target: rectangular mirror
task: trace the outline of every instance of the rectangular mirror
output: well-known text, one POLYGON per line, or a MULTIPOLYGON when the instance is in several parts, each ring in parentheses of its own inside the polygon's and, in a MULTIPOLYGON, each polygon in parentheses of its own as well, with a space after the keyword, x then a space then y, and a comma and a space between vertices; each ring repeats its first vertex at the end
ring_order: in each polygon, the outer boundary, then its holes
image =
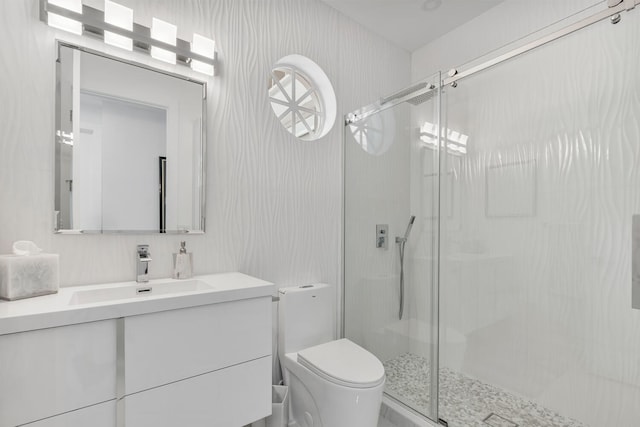
POLYGON ((205 220, 204 179, 206 84, 188 78, 167 73, 58 41, 56 101, 55 170, 55 231, 59 233, 203 233, 205 220))

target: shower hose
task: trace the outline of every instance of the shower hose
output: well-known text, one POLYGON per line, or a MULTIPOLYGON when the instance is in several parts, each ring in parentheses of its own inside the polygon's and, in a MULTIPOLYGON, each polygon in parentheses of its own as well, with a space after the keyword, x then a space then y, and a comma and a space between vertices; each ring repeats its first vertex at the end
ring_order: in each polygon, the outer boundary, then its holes
POLYGON ((400 297, 399 314, 399 318, 401 321, 403 316, 404 300, 404 255, 405 249, 406 239, 398 239, 400 261, 400 283, 399 281, 400 289, 400 297))
POLYGON ((409 222, 403 237, 396 237, 396 242, 399 248, 400 262, 400 301, 399 314, 399 318, 401 321, 403 316, 405 287, 404 284, 404 263, 405 245, 408 239, 413 225, 416 217, 412 214, 409 219, 409 222))

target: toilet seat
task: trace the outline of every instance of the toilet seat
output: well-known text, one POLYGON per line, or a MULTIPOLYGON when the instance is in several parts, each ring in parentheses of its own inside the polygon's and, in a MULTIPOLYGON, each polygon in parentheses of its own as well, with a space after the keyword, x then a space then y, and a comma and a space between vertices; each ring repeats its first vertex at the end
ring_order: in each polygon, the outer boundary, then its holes
POLYGON ((340 339, 304 349, 298 352, 297 359, 299 363, 319 376, 333 383, 352 388, 373 388, 384 382, 385 377, 383 364, 372 354, 348 339, 340 339))

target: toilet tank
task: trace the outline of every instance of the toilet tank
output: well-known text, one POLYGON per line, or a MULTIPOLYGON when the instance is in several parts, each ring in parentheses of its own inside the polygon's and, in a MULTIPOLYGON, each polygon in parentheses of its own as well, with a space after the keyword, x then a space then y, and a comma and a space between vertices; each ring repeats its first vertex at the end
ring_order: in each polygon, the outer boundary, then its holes
POLYGON ((296 352, 305 348, 331 341, 335 339, 336 312, 335 307, 335 287, 327 284, 314 284, 279 289, 278 322, 278 349, 281 356, 287 353, 296 352))

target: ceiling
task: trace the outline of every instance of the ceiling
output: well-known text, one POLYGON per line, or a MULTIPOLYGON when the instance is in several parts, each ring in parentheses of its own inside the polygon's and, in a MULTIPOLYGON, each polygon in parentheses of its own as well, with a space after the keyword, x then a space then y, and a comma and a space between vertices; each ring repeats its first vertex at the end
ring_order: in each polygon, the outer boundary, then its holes
POLYGON ((461 25, 480 15, 504 0, 322 0, 345 15, 377 34, 408 51, 412 52, 461 25))

